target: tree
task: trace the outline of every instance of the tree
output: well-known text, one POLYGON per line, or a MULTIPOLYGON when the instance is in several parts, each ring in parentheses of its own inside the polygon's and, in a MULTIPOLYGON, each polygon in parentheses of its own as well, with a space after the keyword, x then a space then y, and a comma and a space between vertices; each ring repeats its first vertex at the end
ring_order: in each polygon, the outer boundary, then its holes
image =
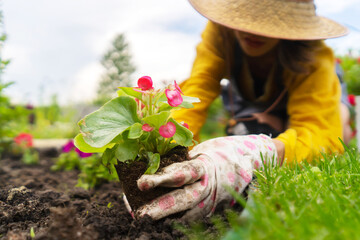
POLYGON ((131 56, 129 50, 129 46, 125 38, 124 34, 120 34, 115 37, 112 43, 111 48, 106 52, 101 61, 101 63, 106 70, 105 74, 101 78, 97 92, 98 94, 95 104, 101 105, 116 95, 116 91, 118 87, 128 87, 132 86, 131 79, 131 75, 135 70, 135 68, 131 61, 131 56))

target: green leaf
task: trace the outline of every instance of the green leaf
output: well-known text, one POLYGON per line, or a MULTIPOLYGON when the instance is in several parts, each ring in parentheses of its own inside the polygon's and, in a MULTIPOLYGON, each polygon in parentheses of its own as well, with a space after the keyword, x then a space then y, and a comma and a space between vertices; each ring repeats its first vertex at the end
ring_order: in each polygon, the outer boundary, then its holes
POLYGON ((147 165, 149 166, 145 172, 144 174, 154 174, 158 169, 160 165, 160 154, 158 153, 147 152, 149 164, 147 165))
POLYGON ((176 132, 173 137, 173 138, 179 146, 180 145, 185 146, 185 147, 192 146, 193 144, 192 140, 193 138, 193 133, 188 129, 182 125, 180 124, 172 118, 171 117, 169 121, 175 124, 176 128, 176 132))
POLYGON ((94 153, 96 152, 101 153, 105 151, 106 149, 111 148, 116 144, 114 143, 110 143, 100 148, 96 148, 91 146, 85 142, 81 133, 79 133, 74 139, 74 145, 81 151, 87 153, 94 153))
POLYGON ((110 142, 118 135, 131 126, 136 122, 140 122, 137 115, 136 101, 132 98, 127 96, 121 96, 116 98, 115 98, 108 102, 98 110, 88 115, 78 123, 81 132, 86 143, 93 147, 100 148, 104 146, 110 142))
POLYGON ((115 148, 107 148, 104 152, 102 156, 102 162, 105 166, 109 166, 110 164, 114 164, 116 163, 115 156, 115 152, 117 148, 117 146, 113 147, 115 148))
POLYGON ((34 229, 35 228, 31 227, 30 232, 30 236, 33 240, 36 236, 35 235, 34 229))
POLYGON ((189 108, 193 108, 193 103, 197 103, 200 102, 200 99, 195 97, 183 96, 182 96, 183 98, 183 102, 177 107, 189 108))
POLYGON ((133 90, 133 87, 121 87, 120 90, 117 91, 118 96, 131 96, 136 98, 140 100, 142 99, 142 93, 140 92, 136 92, 138 91, 133 90))
POLYGON ((159 102, 158 104, 160 113, 161 112, 165 111, 169 111, 173 109, 177 109, 179 107, 174 107, 170 106, 167 102, 159 102))
POLYGON ((151 126, 156 127, 154 128, 159 129, 160 126, 164 125, 167 121, 170 115, 170 111, 164 111, 166 112, 161 112, 157 114, 152 115, 142 119, 151 126))
POLYGON ((143 133, 140 138, 140 141, 145 142, 143 141, 147 141, 150 135, 150 133, 148 132, 143 132, 143 133))
POLYGON ((136 140, 125 140, 121 142, 120 142, 115 151, 115 155, 118 161, 125 162, 128 160, 135 160, 136 156, 137 157, 140 147, 136 140))
POLYGON ((136 139, 140 138, 143 133, 142 126, 142 124, 140 123, 136 123, 134 124, 130 127, 130 128, 128 136, 129 139, 136 139))

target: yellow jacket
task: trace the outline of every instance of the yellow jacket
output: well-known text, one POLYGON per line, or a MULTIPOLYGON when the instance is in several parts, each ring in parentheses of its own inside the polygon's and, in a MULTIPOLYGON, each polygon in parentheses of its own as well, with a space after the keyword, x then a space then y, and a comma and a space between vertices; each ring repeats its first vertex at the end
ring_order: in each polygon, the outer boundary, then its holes
MULTIPOLYGON (((289 116, 289 124, 288 129, 276 138, 281 141, 285 144, 285 161, 289 163, 296 161, 300 162, 304 160, 311 161, 313 157, 321 152, 342 152, 343 148, 338 138, 342 136, 342 126, 340 116, 340 84, 335 72, 334 56, 332 50, 324 44, 317 50, 312 72, 308 75, 299 75, 294 78, 290 77, 290 73, 284 71, 283 75, 284 85, 288 87, 288 95, 287 112, 289 116)), ((196 104, 194 108, 181 110, 173 114, 173 117, 179 121, 183 121, 189 124, 190 129, 194 134, 196 139, 198 139, 200 130, 207 118, 207 110, 211 103, 220 93, 221 88, 220 84, 220 80, 226 77, 226 63, 223 53, 224 52, 220 30, 221 26, 211 22, 209 22, 202 35, 202 41, 197 47, 197 55, 194 62, 190 78, 183 82, 180 86, 185 96, 192 96, 200 98, 201 102, 196 104)))

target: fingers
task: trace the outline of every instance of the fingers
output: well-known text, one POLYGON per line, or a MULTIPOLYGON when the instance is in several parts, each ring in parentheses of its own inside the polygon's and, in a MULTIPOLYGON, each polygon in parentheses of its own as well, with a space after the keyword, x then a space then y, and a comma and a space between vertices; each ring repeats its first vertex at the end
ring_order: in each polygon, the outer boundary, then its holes
POLYGON ((206 171, 205 167, 204 162, 198 159, 193 160, 180 163, 175 163, 168 166, 164 168, 161 172, 151 175, 142 175, 137 181, 138 188, 143 191, 151 189, 156 187, 160 185, 164 187, 177 187, 181 186, 185 184, 189 184, 193 183, 198 180, 203 176, 204 176, 206 171))
POLYGON ((142 218, 145 214, 151 216, 155 220, 168 216, 172 214, 184 211, 190 209, 197 208, 199 212, 204 206, 203 198, 204 199, 210 198, 211 187, 206 186, 200 181, 190 185, 186 185, 183 189, 178 189, 172 192, 162 196, 156 199, 150 203, 143 206, 139 208, 136 212, 136 218, 142 218))

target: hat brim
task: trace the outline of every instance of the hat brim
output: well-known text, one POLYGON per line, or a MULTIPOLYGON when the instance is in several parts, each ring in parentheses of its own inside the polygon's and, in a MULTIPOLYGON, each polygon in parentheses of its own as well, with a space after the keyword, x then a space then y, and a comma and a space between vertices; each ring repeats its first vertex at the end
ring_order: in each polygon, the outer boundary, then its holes
POLYGON ((295 2, 290 2, 276 0, 272 1, 255 0, 249 1, 228 0, 226 3, 222 0, 189 0, 190 4, 202 15, 212 21, 232 29, 251 33, 257 35, 273 38, 293 40, 316 40, 334 38, 343 36, 348 33, 348 29, 340 24, 330 19, 324 17, 316 16, 313 4, 295 2))

